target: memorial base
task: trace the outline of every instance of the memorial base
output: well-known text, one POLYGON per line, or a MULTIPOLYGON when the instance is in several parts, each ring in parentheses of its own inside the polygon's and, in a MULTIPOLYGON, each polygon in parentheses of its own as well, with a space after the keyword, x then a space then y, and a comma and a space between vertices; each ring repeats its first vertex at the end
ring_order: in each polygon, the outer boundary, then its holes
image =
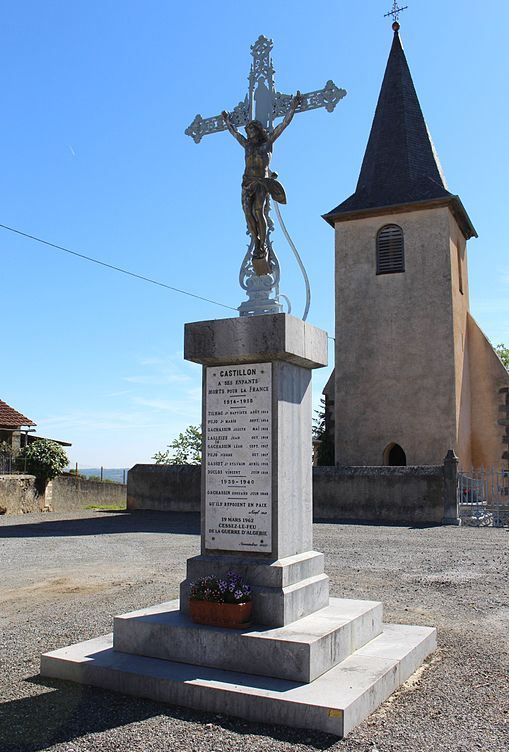
POLYGON ((75 681, 208 712, 227 714, 253 721, 313 729, 343 736, 366 717, 415 671, 436 645, 436 629, 382 624, 382 603, 329 598, 329 581, 324 571, 324 555, 312 550, 312 425, 311 370, 327 363, 327 334, 285 313, 192 323, 185 326, 185 358, 204 365, 203 425, 204 429, 201 554, 188 559, 186 578, 181 586, 181 605, 176 601, 115 617, 113 634, 42 655, 41 672, 45 676, 75 681), (221 577, 233 569, 253 590, 253 626, 237 631, 192 623, 187 611, 190 583, 206 576, 221 577))
POLYGON ((246 630, 243 634, 194 624, 178 610, 178 601, 115 618, 115 633, 44 654, 41 660, 41 675, 72 681, 198 710, 235 716, 252 721, 318 730, 342 737, 371 713, 417 669, 436 646, 436 629, 402 625, 383 625, 383 631, 370 639, 381 627, 381 603, 331 599, 331 606, 282 629, 274 630, 246 630), (307 665, 320 674, 311 681, 261 676, 250 672, 200 665, 209 656, 209 647, 218 660, 260 672, 262 663, 293 674, 307 665), (174 656, 179 645, 184 649, 179 660, 195 655, 196 662, 178 662, 159 657, 149 657, 139 653, 158 651, 174 656), (333 655, 339 662, 321 674, 333 655), (229 655, 220 656, 225 639, 229 655))
POLYGON ((233 633, 224 628, 198 625, 180 611, 178 600, 116 617, 114 621, 114 649, 125 653, 260 675, 300 682, 311 682, 382 633, 382 603, 344 599, 331 599, 330 605, 290 625, 274 628, 250 626, 233 633))
POLYGON ((324 572, 324 554, 314 551, 304 553, 271 562, 264 559, 243 558, 231 555, 210 555, 204 554, 187 559, 187 576, 180 589, 181 610, 188 613, 188 596, 191 583, 212 573, 219 578, 224 577, 229 570, 233 570, 238 574, 251 586, 253 593, 253 623, 275 627, 287 625, 327 606, 329 602, 329 578, 324 572))

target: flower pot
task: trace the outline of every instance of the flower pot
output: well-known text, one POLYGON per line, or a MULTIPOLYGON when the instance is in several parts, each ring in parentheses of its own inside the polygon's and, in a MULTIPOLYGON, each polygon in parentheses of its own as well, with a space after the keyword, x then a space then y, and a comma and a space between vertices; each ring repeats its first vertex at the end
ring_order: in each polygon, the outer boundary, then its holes
POLYGON ((252 611, 252 602, 248 602, 235 604, 227 603, 220 603, 201 600, 189 599, 189 610, 191 618, 195 623, 221 627, 234 628, 242 628, 249 625, 252 611))

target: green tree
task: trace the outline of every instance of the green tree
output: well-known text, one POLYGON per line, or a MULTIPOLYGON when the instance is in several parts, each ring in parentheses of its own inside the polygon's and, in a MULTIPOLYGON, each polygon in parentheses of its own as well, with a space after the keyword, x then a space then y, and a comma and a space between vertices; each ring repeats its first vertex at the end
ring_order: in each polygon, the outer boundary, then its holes
POLYGON ((202 435, 201 430, 199 426, 190 425, 173 440, 167 447, 166 451, 162 452, 157 452, 153 457, 156 464, 177 465, 201 465, 202 435))
POLYGON ((495 349, 506 369, 509 371, 509 348, 503 344, 499 344, 493 349, 495 349))
POLYGON ((48 482, 54 478, 62 472, 68 464, 68 459, 66 454, 62 447, 56 442, 44 439, 37 439, 21 449, 16 459, 17 466, 28 473, 36 476, 40 491, 44 491, 48 482))
POLYGON ((319 409, 315 410, 316 415, 313 421, 313 441, 320 441, 317 452, 317 464, 320 466, 334 466, 334 444, 327 429, 326 420, 326 404, 325 397, 321 396, 320 405, 319 409))

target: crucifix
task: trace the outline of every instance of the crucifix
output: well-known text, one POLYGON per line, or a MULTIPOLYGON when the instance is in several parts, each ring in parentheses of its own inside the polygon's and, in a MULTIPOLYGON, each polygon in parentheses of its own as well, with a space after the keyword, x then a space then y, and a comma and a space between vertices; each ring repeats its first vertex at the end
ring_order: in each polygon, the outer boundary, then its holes
MULTIPOLYGON (((224 110, 223 114, 204 119, 198 114, 185 132, 197 143, 206 135, 228 130, 245 149, 246 163, 242 186, 242 205, 244 210, 250 242, 241 267, 239 280, 249 299, 239 306, 240 315, 282 312, 282 305, 279 300, 280 267, 270 238, 275 225, 270 215, 270 199, 278 203, 286 203, 286 195, 277 175, 269 169, 273 143, 289 124, 296 113, 323 107, 330 113, 347 93, 329 80, 322 89, 303 94, 298 93, 294 96, 276 91, 271 53, 273 41, 261 35, 250 50, 253 58, 249 78, 249 91, 245 98, 229 113, 224 110), (284 119, 276 128, 273 122, 279 118, 284 119), (246 137, 238 131, 245 126, 246 137)), ((276 214, 280 216, 276 204, 276 214)))

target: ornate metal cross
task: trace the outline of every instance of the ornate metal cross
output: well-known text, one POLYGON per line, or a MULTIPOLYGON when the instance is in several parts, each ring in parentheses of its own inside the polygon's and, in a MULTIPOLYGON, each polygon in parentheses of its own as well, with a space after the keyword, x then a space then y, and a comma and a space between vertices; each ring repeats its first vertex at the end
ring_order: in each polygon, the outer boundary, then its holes
POLYGON ((408 8, 408 6, 400 7, 398 5, 397 0, 394 0, 392 10, 385 14, 384 13, 384 17, 387 17, 392 16, 395 23, 397 23, 399 19, 399 14, 403 11, 408 8))
MULTIPOLYGON (((243 127, 253 120, 258 120, 269 132, 273 130, 275 120, 286 115, 291 108, 292 96, 276 91, 271 53, 273 41, 261 35, 251 47, 252 63, 248 79, 249 83, 249 91, 245 98, 230 112, 230 120, 235 127, 243 127)), ((241 267, 240 278, 241 287, 246 291, 249 299, 239 306, 240 315, 280 312, 283 306, 279 301, 279 284, 280 274, 279 263, 270 239, 270 232, 275 228, 267 210, 267 219, 269 227, 269 235, 267 239, 272 273, 259 276, 255 273, 251 261, 253 242, 249 247, 241 267)), ((322 89, 303 94, 296 113, 323 107, 329 112, 333 111, 340 100, 346 95, 346 91, 337 87, 330 79, 322 89)), ((197 143, 206 135, 223 131, 228 129, 221 114, 204 119, 198 114, 185 132, 197 143)))

